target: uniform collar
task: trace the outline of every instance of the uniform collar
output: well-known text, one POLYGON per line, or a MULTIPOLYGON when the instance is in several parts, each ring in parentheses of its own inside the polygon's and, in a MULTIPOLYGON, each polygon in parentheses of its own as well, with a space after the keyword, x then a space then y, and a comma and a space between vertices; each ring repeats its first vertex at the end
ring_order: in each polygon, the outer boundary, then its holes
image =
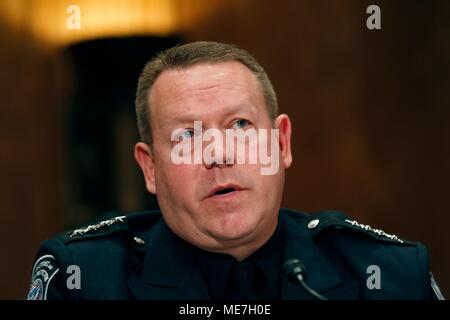
MULTIPOLYGON (((289 215, 287 210, 281 209, 280 215, 284 215, 284 235, 285 243, 283 253, 283 263, 291 258, 299 259, 303 264, 305 268, 306 282, 311 288, 330 299, 356 299, 359 288, 359 282, 343 282, 330 263, 323 255, 313 240, 309 229, 307 225, 313 219, 309 216, 296 214, 296 220, 289 215)), ((284 274, 281 278, 282 292, 282 299, 313 299, 300 285, 290 282, 284 274)))
POLYGON ((160 220, 147 235, 147 245, 143 265, 141 271, 135 274, 132 274, 128 281, 129 288, 136 299, 159 299, 163 300, 182 299, 209 299, 207 290, 201 274, 194 261, 191 250, 186 249, 187 244, 174 235, 168 228, 163 219, 160 220))
MULTIPOLYGON (((128 280, 128 285, 135 299, 210 299, 204 279, 192 253, 187 244, 172 233, 162 218, 154 227, 146 233, 146 247, 142 268, 132 274, 128 280)), ((306 272, 306 280, 309 286, 320 293, 331 299, 355 299, 360 285, 356 282, 343 282, 315 244, 307 227, 310 218, 302 214, 296 213, 300 219, 291 217, 286 210, 281 209, 279 223, 282 224, 284 244, 281 263, 290 258, 297 258, 304 264, 306 272)), ((281 299, 311 299, 310 295, 300 286, 289 281, 285 275, 280 274, 281 299)))

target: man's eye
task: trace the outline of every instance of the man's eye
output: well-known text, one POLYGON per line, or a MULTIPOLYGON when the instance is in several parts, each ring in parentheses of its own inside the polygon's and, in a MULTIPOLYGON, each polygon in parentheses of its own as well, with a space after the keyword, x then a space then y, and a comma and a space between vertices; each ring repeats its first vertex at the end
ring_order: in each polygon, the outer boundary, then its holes
POLYGON ((194 135, 194 131, 192 130, 186 130, 181 133, 181 137, 183 140, 186 139, 191 139, 194 135))
POLYGON ((244 119, 240 119, 238 120, 234 123, 234 125, 237 129, 238 128, 242 129, 249 125, 249 121, 244 119))

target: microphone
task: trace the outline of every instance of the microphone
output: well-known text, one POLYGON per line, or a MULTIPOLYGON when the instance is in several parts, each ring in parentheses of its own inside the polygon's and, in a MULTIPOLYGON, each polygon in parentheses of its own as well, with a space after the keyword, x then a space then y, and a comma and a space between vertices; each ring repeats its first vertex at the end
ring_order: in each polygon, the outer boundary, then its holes
POLYGON ((307 285, 305 281, 306 277, 305 267, 303 265, 298 259, 292 258, 287 260, 286 261, 283 267, 284 271, 290 281, 297 284, 300 284, 310 295, 319 300, 329 300, 317 292, 307 285))

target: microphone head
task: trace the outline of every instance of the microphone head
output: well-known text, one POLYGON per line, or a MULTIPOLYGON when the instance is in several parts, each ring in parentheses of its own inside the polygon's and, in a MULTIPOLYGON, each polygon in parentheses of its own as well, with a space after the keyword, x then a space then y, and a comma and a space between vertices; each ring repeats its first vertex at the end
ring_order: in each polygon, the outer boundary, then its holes
POLYGON ((283 266, 283 269, 289 280, 295 282, 297 281, 297 277, 299 274, 303 276, 304 279, 305 277, 305 269, 302 263, 298 259, 294 258, 291 258, 286 260, 283 266))

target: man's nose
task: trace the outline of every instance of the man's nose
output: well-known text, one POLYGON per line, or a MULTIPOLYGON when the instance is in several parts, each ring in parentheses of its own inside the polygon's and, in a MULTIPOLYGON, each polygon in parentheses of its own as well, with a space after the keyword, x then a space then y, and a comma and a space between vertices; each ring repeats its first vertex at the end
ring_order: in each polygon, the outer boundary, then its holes
POLYGON ((215 167, 229 167, 233 165, 233 158, 231 153, 227 151, 225 143, 226 140, 225 137, 220 141, 215 141, 217 140, 207 142, 203 147, 203 163, 205 167, 209 169, 215 167))

